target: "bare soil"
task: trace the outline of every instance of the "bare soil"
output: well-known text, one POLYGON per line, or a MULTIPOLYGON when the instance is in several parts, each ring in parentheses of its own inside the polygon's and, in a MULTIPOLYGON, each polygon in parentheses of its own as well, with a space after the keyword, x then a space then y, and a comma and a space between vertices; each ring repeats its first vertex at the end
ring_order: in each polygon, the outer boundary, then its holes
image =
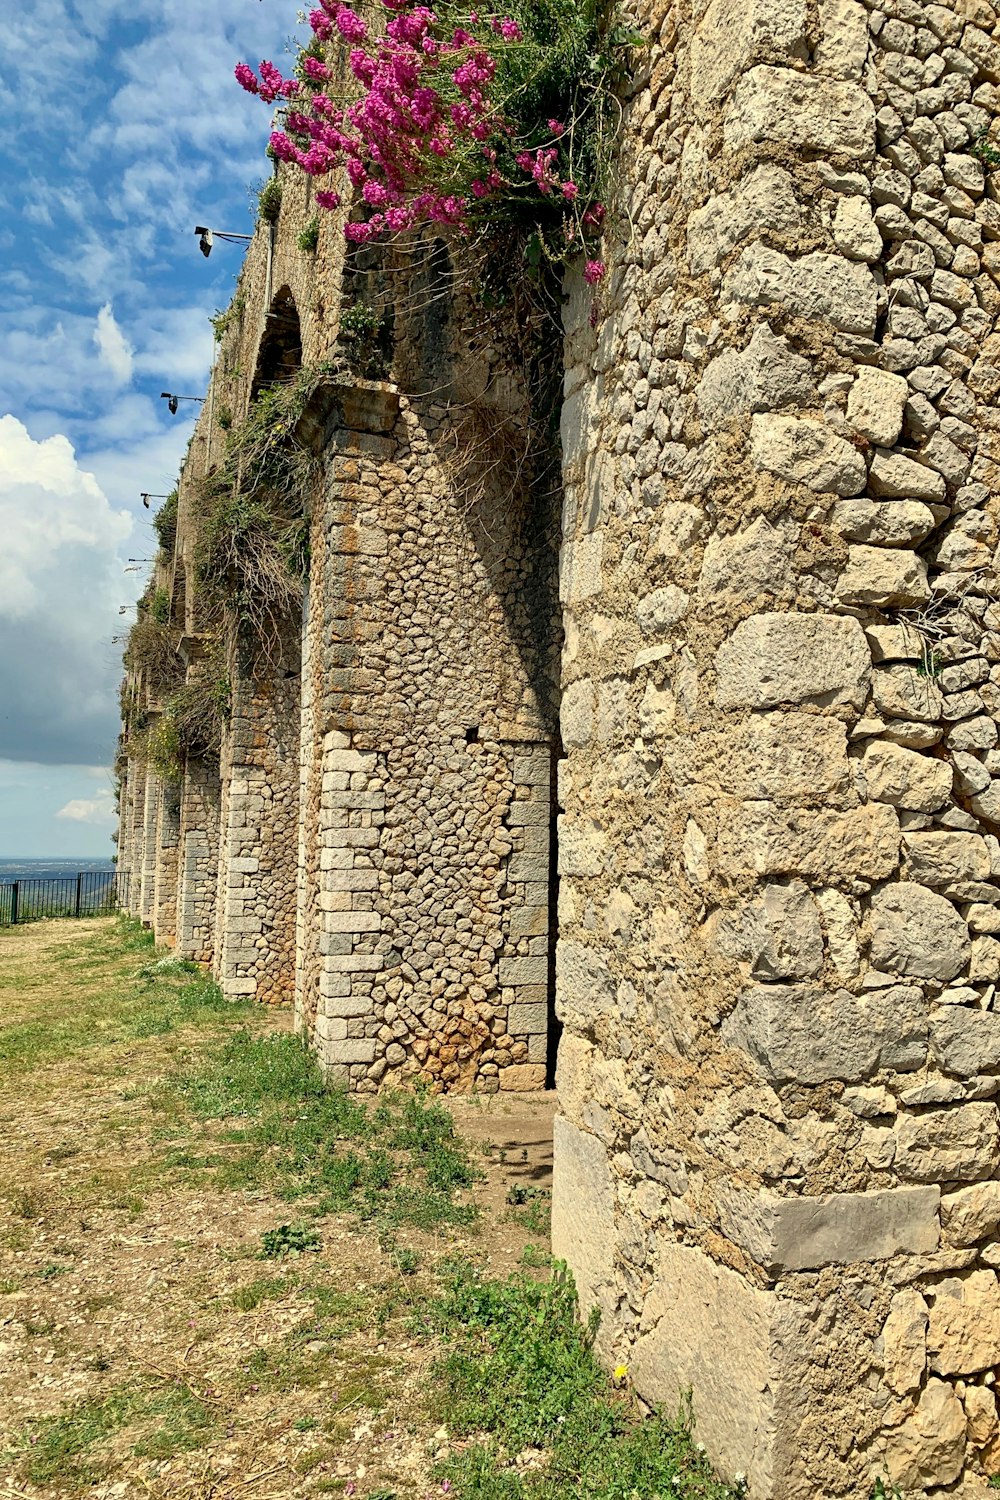
MULTIPOLYGON (((213 1169, 221 1137, 218 1123, 164 1113, 159 1084, 226 1033, 227 1018, 142 1035, 141 1019, 123 1021, 144 955, 116 951, 110 922, 61 921, 0 932, 0 1497, 195 1497, 206 1500, 350 1494, 375 1500, 441 1494, 430 1469, 448 1437, 428 1413, 427 1394, 440 1349, 414 1318, 414 1309, 442 1257, 460 1252, 500 1275, 520 1264, 527 1243, 547 1249, 546 1191, 551 1178, 551 1095, 455 1099, 450 1107, 484 1174, 472 1192, 482 1212, 473 1227, 401 1236, 393 1246, 345 1214, 317 1219, 319 1250, 262 1260, 261 1234, 297 1216, 277 1196, 219 1189, 213 1169), (517 1207, 506 1201, 515 1187, 532 1189, 517 1207)), ((260 1032, 291 1027, 287 1013, 259 1010, 248 1023, 260 1032)))

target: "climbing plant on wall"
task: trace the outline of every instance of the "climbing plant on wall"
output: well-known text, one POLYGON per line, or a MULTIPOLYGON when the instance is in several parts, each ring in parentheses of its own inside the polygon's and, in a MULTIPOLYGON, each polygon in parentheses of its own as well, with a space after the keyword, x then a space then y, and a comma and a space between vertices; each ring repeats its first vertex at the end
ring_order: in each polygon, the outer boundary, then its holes
POLYGON ((295 77, 286 77, 267 60, 256 71, 241 62, 235 71, 241 85, 270 105, 282 104, 278 127, 270 134, 270 153, 323 183, 314 196, 320 208, 336 209, 350 184, 357 208, 343 230, 348 241, 357 245, 432 224, 472 237, 512 226, 520 230, 524 259, 529 267, 584 257, 584 277, 594 285, 606 274, 599 250, 606 215, 609 163, 621 113, 615 90, 627 49, 641 41, 596 0, 521 0, 510 14, 464 12, 447 3, 434 9, 410 0, 383 0, 368 19, 339 0, 324 0, 308 17, 315 37, 299 58, 295 77))

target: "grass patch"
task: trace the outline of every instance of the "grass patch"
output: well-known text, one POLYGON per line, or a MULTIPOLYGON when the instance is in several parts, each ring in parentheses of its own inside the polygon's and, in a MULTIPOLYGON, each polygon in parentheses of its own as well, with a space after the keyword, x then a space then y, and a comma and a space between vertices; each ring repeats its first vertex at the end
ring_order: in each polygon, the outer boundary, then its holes
MULTIPOLYGON (((233 1148, 218 1174, 221 1186, 272 1192, 287 1201, 309 1199, 308 1211, 320 1214, 350 1210, 389 1229, 403 1224, 429 1230, 472 1222, 476 1210, 457 1196, 475 1180, 475 1172, 449 1112, 426 1093, 387 1095, 371 1110, 341 1089, 327 1087, 316 1061, 299 1039, 285 1035, 260 1036, 243 1028, 204 1058, 177 1074, 166 1088, 161 1103, 169 1109, 171 1094, 200 1119, 228 1122, 223 1138, 233 1148)), ((283 1225, 267 1233, 277 1238, 267 1254, 311 1247, 291 1242, 304 1226, 283 1225)))
POLYGON ((442 1464, 439 1476, 469 1500, 546 1500, 631 1500, 635 1497, 681 1496, 688 1500, 735 1500, 745 1492, 741 1483, 730 1487, 717 1479, 693 1438, 690 1410, 683 1410, 675 1417, 643 1417, 629 1389, 618 1389, 597 1361, 592 1348, 596 1324, 580 1325, 573 1282, 560 1264, 544 1282, 518 1275, 505 1282, 485 1279, 467 1265, 453 1266, 430 1312, 431 1326, 453 1347, 436 1367, 439 1414, 457 1436, 477 1435, 477 1440, 442 1464), (526 1449, 540 1450, 539 1467, 526 1471, 513 1467, 513 1459, 526 1449))
POLYGON ((105 1394, 78 1402, 66 1412, 31 1425, 25 1433, 18 1467, 24 1479, 39 1485, 59 1484, 79 1488, 95 1484, 105 1469, 92 1450, 125 1430, 136 1428, 132 1452, 138 1456, 164 1458, 200 1446, 213 1422, 207 1406, 184 1385, 174 1384, 153 1388, 132 1384, 118 1387, 105 1394))
POLYGON ((11 1079, 44 1065, 91 1049, 163 1035, 189 1024, 204 1025, 246 1014, 247 1007, 225 1002, 217 985, 189 965, 172 958, 157 958, 152 935, 133 919, 121 917, 87 937, 79 935, 73 943, 51 942, 46 945, 43 964, 39 964, 37 951, 31 951, 23 966, 12 960, 3 982, 31 1005, 28 1017, 0 1022, 0 1079, 11 1079), (147 959, 137 968, 136 957, 147 959))

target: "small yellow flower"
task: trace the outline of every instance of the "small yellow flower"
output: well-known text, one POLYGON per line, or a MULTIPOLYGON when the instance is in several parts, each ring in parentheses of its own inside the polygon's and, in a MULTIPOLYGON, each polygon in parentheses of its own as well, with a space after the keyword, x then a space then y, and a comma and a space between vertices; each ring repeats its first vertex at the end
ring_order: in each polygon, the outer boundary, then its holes
POLYGON ((615 1369, 613 1373, 613 1379, 616 1385, 624 1385, 628 1378, 628 1367, 623 1364, 619 1364, 615 1369))

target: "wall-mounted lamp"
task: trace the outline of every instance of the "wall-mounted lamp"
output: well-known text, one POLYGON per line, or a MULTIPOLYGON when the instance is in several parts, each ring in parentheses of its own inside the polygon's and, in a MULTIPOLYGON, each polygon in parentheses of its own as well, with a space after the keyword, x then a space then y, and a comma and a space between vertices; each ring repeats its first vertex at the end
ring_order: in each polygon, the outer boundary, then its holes
POLYGON ((196 226, 194 232, 199 238, 199 247, 203 255, 207 258, 211 253, 215 238, 227 242, 249 242, 254 236, 247 234, 239 234, 214 230, 204 226, 196 226))
POLYGON ((200 398, 185 396, 179 396, 175 394, 166 392, 161 392, 161 399, 166 399, 168 403, 168 408, 171 414, 176 414, 178 409, 178 403, 182 401, 189 401, 203 403, 206 398, 200 398))
POLYGON ((140 497, 142 501, 144 508, 149 509, 150 507, 149 503, 151 499, 165 499, 170 498, 164 494, 153 494, 149 492, 140 492, 140 497))
POLYGON ((134 605, 124 605, 120 606, 118 612, 119 616, 123 616, 127 613, 129 609, 134 609, 138 607, 134 605))

